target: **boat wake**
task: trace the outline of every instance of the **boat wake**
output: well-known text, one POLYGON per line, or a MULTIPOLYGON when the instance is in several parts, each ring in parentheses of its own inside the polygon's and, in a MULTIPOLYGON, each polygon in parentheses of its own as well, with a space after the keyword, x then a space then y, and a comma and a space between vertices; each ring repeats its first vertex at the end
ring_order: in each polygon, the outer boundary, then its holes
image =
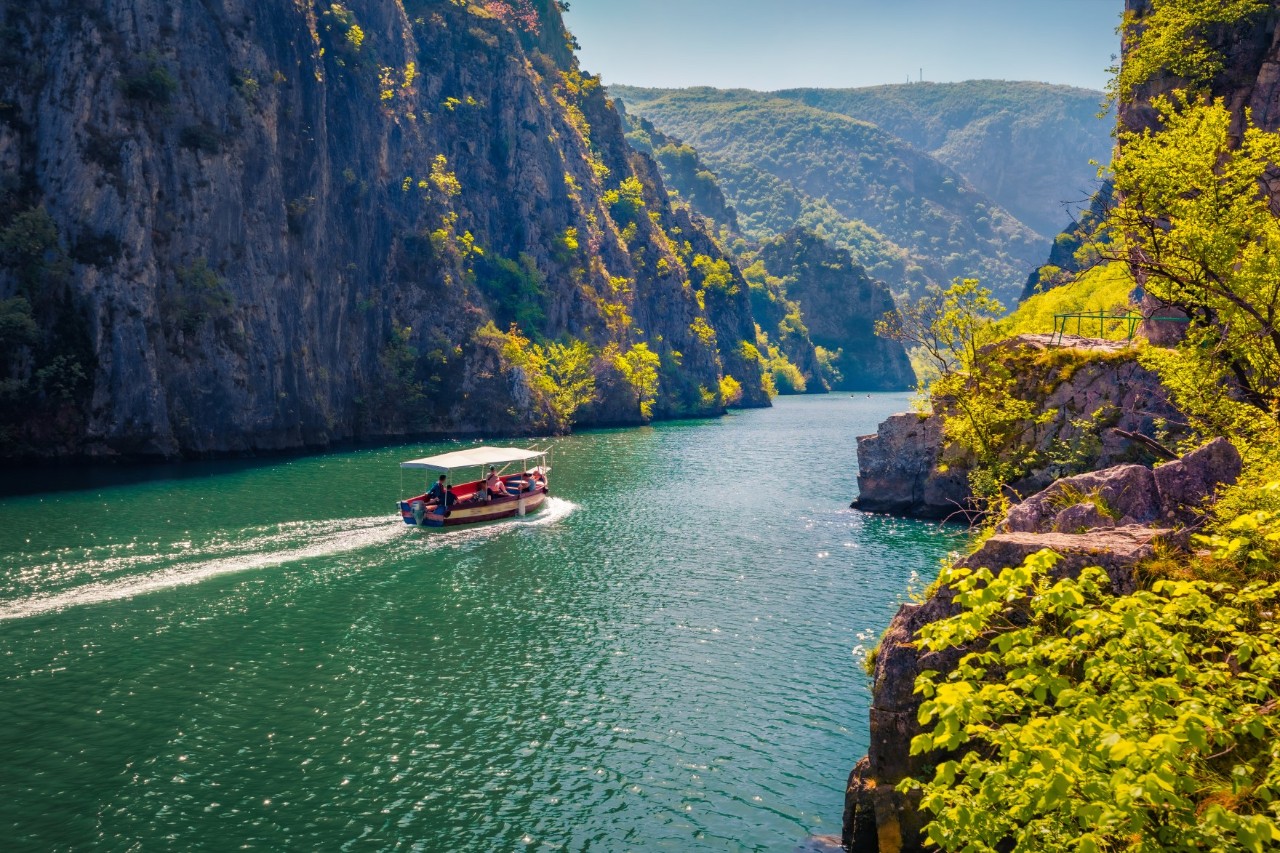
POLYGON ((423 545, 430 548, 455 547, 479 542, 519 530, 554 525, 570 515, 579 506, 567 500, 555 497, 548 497, 540 509, 523 517, 511 517, 472 527, 423 528, 420 539, 423 545))
MULTIPOLYGON (((165 589, 196 584, 223 576, 348 553, 405 540, 414 531, 400 522, 399 516, 371 516, 362 518, 309 522, 292 522, 216 537, 198 547, 184 542, 176 553, 143 554, 121 553, 131 546, 110 546, 86 555, 56 554, 53 562, 23 569, 23 576, 52 578, 66 575, 65 568, 74 563, 74 577, 93 579, 68 589, 35 594, 9 601, 0 601, 0 621, 32 617, 73 607, 122 600, 165 589), (166 563, 143 574, 121 573, 166 563)), ((577 507, 566 499, 550 498, 539 512, 478 528, 433 532, 420 537, 423 546, 433 549, 467 545, 510 532, 556 524, 577 507)))

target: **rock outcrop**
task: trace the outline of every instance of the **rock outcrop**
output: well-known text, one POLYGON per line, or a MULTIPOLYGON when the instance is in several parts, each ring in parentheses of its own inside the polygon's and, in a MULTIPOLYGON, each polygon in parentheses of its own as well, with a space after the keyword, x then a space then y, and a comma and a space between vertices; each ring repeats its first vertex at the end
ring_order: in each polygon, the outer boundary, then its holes
POLYGON ((854 262, 846 250, 835 247, 818 235, 801 228, 795 228, 761 245, 760 256, 769 275, 782 279, 786 297, 799 303, 803 321, 813 345, 822 347, 832 353, 839 378, 831 383, 831 390, 850 391, 904 390, 915 386, 916 377, 902 343, 877 337, 874 332, 875 323, 896 309, 892 294, 884 283, 871 278, 863 267, 854 262))
MULTIPOLYGON (((1130 594, 1138 588, 1137 566, 1154 555, 1158 544, 1176 548, 1186 543, 1184 525, 1193 523, 1223 484, 1234 482, 1240 471, 1240 455, 1230 443, 1221 438, 1154 471, 1138 465, 1124 465, 1063 480, 1015 507, 979 549, 956 563, 957 567, 986 567, 997 574, 1046 548, 1063 556, 1053 571, 1055 577, 1075 577, 1087 566, 1103 568, 1116 595, 1130 594)), ((876 653, 868 755, 855 766, 847 786, 843 841, 855 853, 923 850, 921 831, 928 819, 917 810, 918 803, 894 790, 900 780, 929 773, 938 756, 909 754, 911 739, 921 731, 917 717, 920 701, 913 688, 921 672, 953 669, 965 651, 955 649, 937 652, 922 651, 914 642, 923 626, 959 613, 952 591, 945 585, 922 604, 905 604, 891 622, 876 653)))
POLYGON ((1218 438, 1181 458, 1152 469, 1139 465, 1124 465, 1062 479, 1011 509, 996 530, 1001 533, 1070 533, 1132 525, 1163 525, 1184 528, 1194 525, 1203 517, 1203 502, 1221 484, 1233 484, 1241 472, 1242 460, 1234 446, 1224 438, 1218 438))
POLYGON ((583 412, 602 423, 643 421, 638 390, 614 361, 644 343, 659 360, 654 416, 723 412, 718 382, 729 374, 743 385, 742 405, 768 405, 759 364, 740 345, 755 338, 746 287, 735 267, 708 287, 691 273, 696 254, 726 260, 696 222, 672 209, 652 160, 633 151, 597 80, 579 70, 555 1, 481 4, 446 0, 353 0, 349 3, 283 4, 251 0, 88 0, 4 5, 0 45, 0 456, 176 456, 319 446, 355 437, 547 430, 563 426, 519 360, 519 344, 496 337, 514 323, 532 340, 582 339, 596 350, 599 400, 583 412))
POLYGON ((858 437, 858 495, 852 506, 865 511, 908 516, 918 518, 942 519, 958 516, 968 511, 970 497, 967 473, 963 468, 944 468, 939 464, 943 449, 942 419, 935 415, 900 413, 892 416, 881 424, 876 434, 858 437))
MULTIPOLYGON (((1002 359, 1017 368, 1018 381, 1012 393, 1029 401, 1040 416, 1027 422, 1014 442, 1032 461, 1010 488, 1014 498, 1038 492, 1062 476, 1132 461, 1155 461, 1130 436, 1158 437, 1161 427, 1183 422, 1157 375, 1140 364, 1125 343, 1066 336, 1059 341, 1048 335, 1023 335, 1000 344, 1002 359)), ((858 437, 859 493, 852 506, 863 510, 934 519, 958 515, 970 509, 966 458, 960 450, 944 446, 941 414, 949 405, 947 400, 935 400, 933 415, 894 415, 873 435, 858 437)))

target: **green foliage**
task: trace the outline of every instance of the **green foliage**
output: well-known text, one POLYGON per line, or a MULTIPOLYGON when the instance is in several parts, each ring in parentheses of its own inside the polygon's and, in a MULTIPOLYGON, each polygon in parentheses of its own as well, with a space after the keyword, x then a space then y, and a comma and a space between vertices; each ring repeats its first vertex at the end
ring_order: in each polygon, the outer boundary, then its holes
POLYGON ((1052 578, 1056 555, 1043 552, 995 576, 987 569, 950 571, 946 579, 962 612, 922 628, 919 641, 926 650, 969 649, 951 674, 924 673, 915 688, 924 698, 918 717, 927 730, 912 741, 912 754, 935 753, 939 757, 932 777, 904 780, 899 790, 919 789, 921 807, 932 815, 926 838, 944 851, 1220 850, 1263 851, 1280 842, 1280 681, 1280 585, 1253 584, 1239 590, 1203 582, 1162 581, 1131 596, 1112 597, 1104 571, 1086 568, 1077 580, 1052 578))
POLYGON ((179 136, 179 142, 182 147, 205 153, 216 154, 220 150, 222 138, 216 129, 207 124, 197 124, 184 127, 179 136))
POLYGON ((843 376, 837 365, 843 355, 843 349, 838 349, 833 352, 822 346, 815 346, 815 353, 823 380, 832 388, 836 387, 843 382, 843 376))
POLYGON ((9 379, 14 370, 16 360, 21 352, 37 344, 40 338, 39 329, 33 317, 31 305, 26 298, 20 296, 0 301, 0 385, 9 379))
POLYGON ((397 410, 411 418, 424 416, 428 400, 425 384, 418 378, 419 352, 411 343, 413 332, 412 327, 393 325, 390 339, 379 355, 384 380, 379 390, 384 408, 397 410))
POLYGON ((567 429, 572 423, 577 411, 594 400, 596 386, 593 366, 596 354, 585 341, 574 340, 566 344, 550 342, 544 345, 532 343, 513 326, 507 334, 502 351, 508 362, 523 369, 531 389, 545 399, 560 429, 567 429))
POLYGON ((696 287, 700 290, 709 290, 731 296, 739 292, 738 280, 727 260, 723 258, 713 259, 705 255, 698 254, 693 258, 692 267, 695 273, 696 287))
POLYGON ((646 419, 652 417, 659 386, 659 377, 658 370, 661 364, 659 356, 650 349, 646 343, 640 342, 624 353, 614 355, 614 365, 628 382, 636 394, 641 414, 646 419))
MULTIPOLYGON (((959 371, 975 371, 982 366, 981 349, 996 339, 997 328, 993 322, 1004 313, 1004 306, 975 279, 956 279, 946 291, 936 287, 928 288, 924 296, 884 316, 875 326, 876 335, 922 350, 932 376, 947 377, 959 371)), ((929 377, 921 377, 922 385, 929 377)))
POLYGON ((643 184, 634 175, 623 179, 617 188, 606 191, 601 197, 615 223, 621 227, 638 223, 645 205, 643 184))
POLYGON ((193 335, 208 321, 220 319, 230 314, 234 304, 234 300, 225 280, 209 267, 206 259, 202 257, 196 259, 191 265, 177 269, 175 277, 175 285, 164 301, 162 306, 166 319, 166 325, 171 330, 179 330, 188 335, 193 335))
POLYGON ((714 349, 716 345, 716 335, 714 330, 703 317, 699 316, 695 320, 690 326, 690 330, 699 341, 707 348, 714 349))
POLYGON ((125 75, 120 79, 119 86, 126 97, 138 101, 161 105, 168 104, 177 90, 179 83, 167 66, 157 60, 151 60, 146 66, 125 75))
POLYGON ((1109 96, 1125 101, 1133 100, 1137 88, 1158 74, 1165 73, 1178 77, 1195 87, 1205 86, 1224 68, 1224 58, 1206 39, 1214 29, 1241 25, 1271 8, 1264 0, 1152 0, 1150 13, 1140 18, 1128 12, 1121 27, 1129 43, 1122 66, 1110 88, 1109 96))
POLYGON ((0 233, 0 262, 14 271, 22 291, 34 302, 45 297, 65 284, 70 273, 69 263, 61 244, 57 225, 44 207, 40 206, 18 213, 0 233))
POLYGON ((1178 308, 1192 318, 1192 338, 1213 347, 1212 357, 1227 365, 1251 402, 1264 411, 1272 410, 1280 393, 1280 330, 1275 321, 1280 309, 1280 225, 1260 185, 1280 161, 1280 134, 1265 132, 1248 122, 1238 147, 1232 146, 1232 115, 1221 102, 1195 101, 1178 96, 1154 100, 1164 127, 1157 133, 1121 133, 1122 150, 1113 167, 1118 201, 1107 224, 1116 247, 1114 258, 1136 264, 1146 275, 1146 293, 1163 304, 1178 308))
POLYGON ((477 286, 489 299, 492 312, 496 320, 503 326, 515 325, 531 332, 541 329, 545 321, 544 306, 547 294, 546 279, 538 269, 532 256, 522 252, 518 262, 490 253, 476 257, 473 267, 477 286))
POLYGON ((726 374, 721 379, 719 385, 720 403, 726 407, 731 407, 740 403, 743 396, 743 389, 741 383, 730 375, 726 374))
POLYGON ((793 362, 775 346, 769 347, 770 357, 767 363, 768 370, 772 377, 774 388, 781 394, 803 394, 807 388, 807 383, 803 375, 793 362))
MULTIPOLYGON (((708 89, 649 90, 614 87, 630 110, 696 149, 708 173, 713 171, 745 234, 760 241, 801 224, 849 250, 873 275, 898 280, 906 277, 914 287, 974 274, 1011 296, 1020 290, 1027 270, 1043 259, 1045 241, 946 167, 872 124, 772 94, 708 89)), ((682 145, 654 152, 668 160, 679 187, 711 189, 682 145)))
POLYGON ((335 25, 343 38, 340 46, 351 55, 357 54, 361 49, 365 40, 365 32, 358 22, 353 11, 345 5, 333 2, 323 14, 327 29, 332 29, 335 25))
MULTIPOLYGON (((1070 283, 1033 295, 1022 301, 1012 313, 998 323, 996 333, 1001 337, 1010 337, 1021 334, 1048 334, 1054 331, 1054 314, 1104 313, 1123 317, 1130 312, 1130 295, 1135 285, 1126 264, 1110 263, 1096 266, 1082 273, 1070 283)), ((1112 339, 1124 339, 1128 334, 1128 323, 1118 320, 1107 320, 1103 326, 1101 337, 1112 339)), ((1081 333, 1093 337, 1099 336, 1098 321, 1086 321, 1081 333)), ((1068 333, 1074 333, 1076 329, 1074 322, 1068 328, 1068 333)))

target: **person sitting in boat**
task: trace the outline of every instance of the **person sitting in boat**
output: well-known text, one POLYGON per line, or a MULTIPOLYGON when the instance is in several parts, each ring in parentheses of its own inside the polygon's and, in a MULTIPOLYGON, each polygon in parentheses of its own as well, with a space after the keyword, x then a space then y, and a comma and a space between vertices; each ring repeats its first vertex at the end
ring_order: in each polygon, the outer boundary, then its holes
POLYGON ((485 485, 488 496, 493 497, 508 497, 505 485, 500 477, 497 473, 495 467, 491 465, 485 485))
POLYGON ((447 486, 445 474, 441 474, 438 480, 426 494, 426 498, 428 502, 434 501, 438 507, 444 508, 446 514, 456 500, 456 496, 451 488, 447 486))

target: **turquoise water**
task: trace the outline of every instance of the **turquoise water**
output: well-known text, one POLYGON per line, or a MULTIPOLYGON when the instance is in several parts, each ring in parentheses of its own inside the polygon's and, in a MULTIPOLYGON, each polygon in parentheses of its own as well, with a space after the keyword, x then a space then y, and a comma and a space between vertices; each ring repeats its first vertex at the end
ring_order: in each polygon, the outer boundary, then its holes
POLYGON ((867 516, 846 508, 855 491, 855 437, 907 404, 904 394, 781 399, 773 410, 554 439, 550 504, 527 518, 470 529, 416 533, 397 522, 393 501, 422 487, 397 461, 460 447, 446 443, 349 452, 267 463, 23 476, 0 503, 0 827, 7 849, 135 849, 674 850, 790 850, 809 833, 838 834, 845 776, 866 747, 868 688, 854 649, 875 643, 916 573, 925 584, 958 538, 938 526, 867 516))

